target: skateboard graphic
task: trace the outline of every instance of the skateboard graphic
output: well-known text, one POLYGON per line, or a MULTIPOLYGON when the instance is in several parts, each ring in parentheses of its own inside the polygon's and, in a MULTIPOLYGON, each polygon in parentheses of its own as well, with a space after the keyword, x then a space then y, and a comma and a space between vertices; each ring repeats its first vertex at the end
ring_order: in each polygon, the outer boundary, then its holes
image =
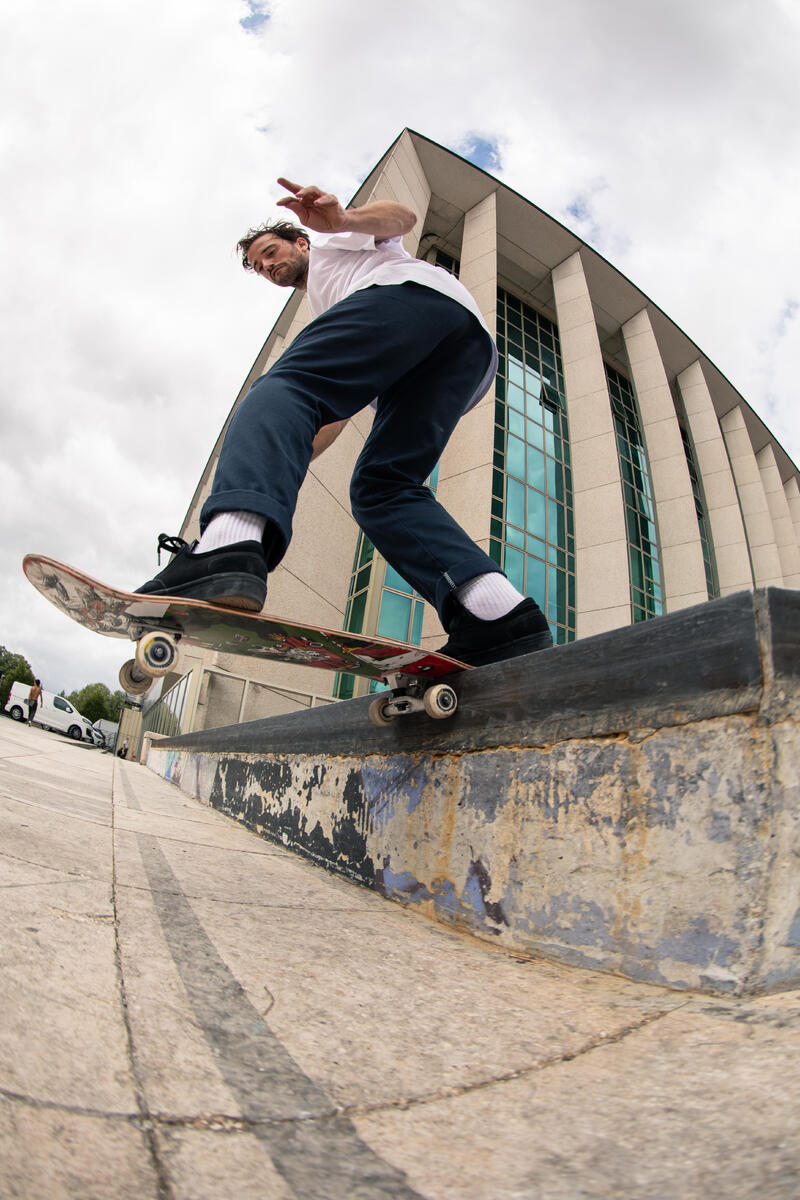
POLYGON ((54 606, 86 628, 107 636, 136 642, 135 656, 122 665, 119 675, 120 687, 131 696, 147 693, 156 679, 177 670, 183 645, 348 673, 384 683, 391 690, 377 695, 369 709, 370 720, 379 727, 391 724, 398 716, 421 711, 438 720, 452 715, 457 707, 457 693, 444 678, 472 668, 446 656, 402 642, 334 630, 198 600, 136 594, 109 587, 73 567, 44 556, 29 554, 23 559, 23 569, 29 581, 54 606))

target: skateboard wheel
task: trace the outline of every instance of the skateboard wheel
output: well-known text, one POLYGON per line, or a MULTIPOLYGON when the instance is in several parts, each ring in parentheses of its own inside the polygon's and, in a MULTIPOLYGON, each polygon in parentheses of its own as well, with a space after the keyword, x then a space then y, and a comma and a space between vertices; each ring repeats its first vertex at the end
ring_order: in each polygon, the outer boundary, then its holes
POLYGON ((123 691, 131 695, 141 695, 150 690, 153 684, 153 678, 140 670, 134 658, 124 663, 119 672, 119 682, 123 691))
POLYGON ((456 710, 458 701, 457 696, 453 688, 446 684, 436 684, 429 688, 423 696, 423 703, 426 714, 435 719, 441 719, 451 716, 456 710))
POLYGON ((382 727, 388 726, 393 723, 396 717, 388 714, 385 710, 392 698, 391 695, 378 696, 371 704, 369 710, 369 719, 375 725, 382 727))
POLYGON ((175 668, 179 654, 177 642, 171 635, 156 632, 146 634, 140 638, 137 644, 135 659, 140 670, 151 676, 158 677, 166 675, 175 668))

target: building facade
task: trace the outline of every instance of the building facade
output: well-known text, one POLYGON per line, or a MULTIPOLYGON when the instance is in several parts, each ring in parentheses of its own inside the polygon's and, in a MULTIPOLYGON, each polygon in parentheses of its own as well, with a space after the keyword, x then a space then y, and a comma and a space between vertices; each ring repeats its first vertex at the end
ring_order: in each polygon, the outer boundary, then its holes
MULTIPOLYGON (((457 274, 473 294, 498 345, 501 363, 493 390, 462 419, 429 483, 445 506, 521 590, 540 603, 560 644, 756 586, 800 587, 800 473, 754 411, 692 341, 630 281, 569 230, 481 169, 412 131, 405 130, 372 171, 352 201, 354 207, 381 198, 412 207, 420 220, 404 241, 408 250, 457 274)), ((375 633, 436 648, 445 640, 435 612, 386 564, 357 527, 349 511, 348 492, 351 469, 369 431, 372 416, 367 410, 351 421, 338 441, 313 464, 300 495, 289 553, 269 581, 267 611, 333 628, 375 633)), ((304 668, 218 654, 185 661, 182 678, 169 680, 164 697, 145 714, 145 727, 169 733, 249 720, 362 693, 365 682, 304 668)), ((303 293, 293 293, 260 352, 236 403, 310 319, 303 293)), ((197 537, 199 513, 210 489, 224 428, 189 507, 181 534, 197 537)))

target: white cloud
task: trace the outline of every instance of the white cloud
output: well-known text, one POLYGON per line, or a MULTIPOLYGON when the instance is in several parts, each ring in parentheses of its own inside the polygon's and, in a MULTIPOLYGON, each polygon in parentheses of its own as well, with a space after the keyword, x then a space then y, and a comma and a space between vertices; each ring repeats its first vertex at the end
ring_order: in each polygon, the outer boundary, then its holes
POLYGON ((24 650, 56 689, 88 682, 96 671, 110 685, 127 647, 72 628, 29 591, 18 566, 25 550, 43 549, 122 585, 135 585, 153 571, 156 533, 176 531, 220 426, 285 297, 240 271, 232 247, 246 227, 271 215, 279 174, 320 183, 347 198, 405 125, 455 148, 477 138, 500 151, 502 179, 588 239, 688 332, 760 413, 796 460, 800 459, 797 405, 800 156, 796 120, 800 17, 790 0, 656 0, 460 1, 436 6, 422 0, 385 0, 366 13, 362 1, 139 0, 135 6, 96 0, 7 0, 0 15, 0 113, 4 353, 0 358, 3 485, 1 643, 24 650))

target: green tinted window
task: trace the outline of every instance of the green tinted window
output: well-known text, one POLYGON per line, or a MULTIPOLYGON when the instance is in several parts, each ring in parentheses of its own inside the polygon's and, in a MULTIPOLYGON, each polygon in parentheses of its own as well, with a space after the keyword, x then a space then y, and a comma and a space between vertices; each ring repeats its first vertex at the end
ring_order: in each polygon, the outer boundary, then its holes
POLYGON ((663 610, 663 591, 660 567, 660 558, 652 490, 640 419, 632 387, 626 378, 606 363, 605 367, 618 448, 628 543, 632 613, 632 621, 637 622, 661 614, 663 610))
POLYGON ((575 561, 568 431, 558 330, 550 321, 506 291, 498 289, 497 339, 500 358, 496 387, 494 457, 490 554, 519 590, 535 599, 545 612, 556 641, 564 643, 575 638, 575 561))
POLYGON ((458 278, 460 270, 460 261, 437 246, 430 255, 426 256, 433 265, 443 268, 458 278))

